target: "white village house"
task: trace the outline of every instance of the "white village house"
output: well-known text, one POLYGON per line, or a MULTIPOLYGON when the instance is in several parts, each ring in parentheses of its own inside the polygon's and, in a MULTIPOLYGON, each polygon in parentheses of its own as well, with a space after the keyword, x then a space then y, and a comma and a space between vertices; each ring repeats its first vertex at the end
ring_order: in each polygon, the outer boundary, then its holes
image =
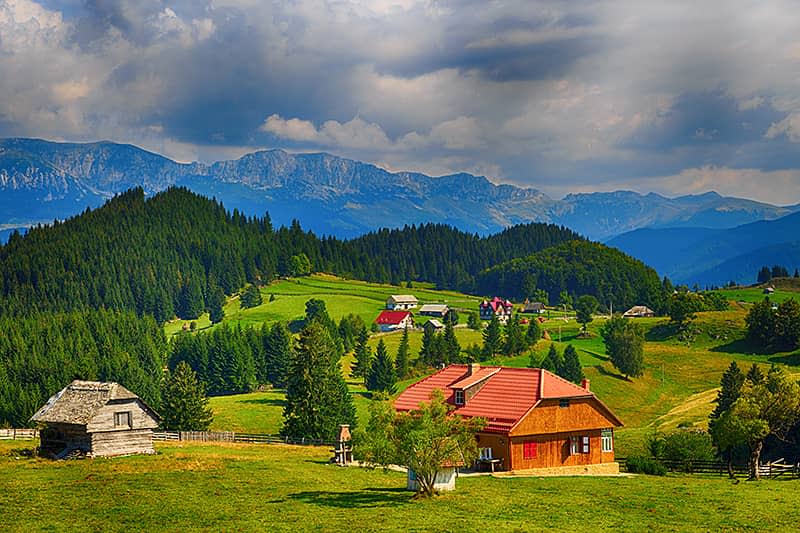
POLYGON ((412 313, 408 311, 393 311, 383 310, 374 321, 379 327, 380 331, 385 332, 398 330, 402 330, 408 328, 413 328, 414 325, 412 313))
POLYGON ((416 308, 418 305, 418 299, 412 295, 391 295, 386 302, 386 310, 407 310, 416 308))
POLYGON ((75 380, 53 396, 30 419, 43 426, 40 435, 42 452, 60 458, 77 453, 95 457, 154 453, 152 431, 159 426, 160 417, 137 395, 117 383, 75 380))

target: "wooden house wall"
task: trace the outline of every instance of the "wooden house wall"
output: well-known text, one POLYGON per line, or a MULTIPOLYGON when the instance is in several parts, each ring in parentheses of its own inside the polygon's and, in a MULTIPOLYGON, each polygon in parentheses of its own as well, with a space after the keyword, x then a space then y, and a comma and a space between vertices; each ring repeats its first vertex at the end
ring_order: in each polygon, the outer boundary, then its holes
POLYGON ((122 429, 155 429, 158 425, 158 421, 145 409, 140 401, 136 399, 110 402, 103 406, 87 425, 87 431, 91 433, 103 431, 116 431, 122 429), (115 427, 115 421, 114 414, 118 412, 125 412, 127 411, 131 412, 131 428, 125 428, 115 427))
POLYGON ((40 432, 40 446, 43 451, 54 453, 59 452, 67 447, 89 450, 91 443, 91 437, 86 431, 84 426, 77 425, 48 423, 44 429, 40 432))
POLYGON ((510 469, 519 470, 535 468, 546 468, 564 466, 575 466, 613 462, 614 458, 613 452, 604 454, 601 450, 601 430, 591 430, 585 431, 511 438, 511 456, 510 469), (589 453, 570 454, 570 436, 589 437, 589 453), (524 446, 525 442, 536 442, 536 458, 526 459, 524 455, 524 446))
POLYGON ((91 435, 92 453, 93 456, 106 456, 125 455, 147 453, 154 453, 151 429, 139 429, 137 430, 111 431, 96 432, 91 435))
POLYGON ((510 438, 506 435, 497 434, 491 433, 477 433, 477 448, 492 448, 492 454, 494 458, 502 459, 502 463, 499 468, 505 470, 509 469, 510 451, 509 444, 510 438))
POLYGON ((560 407, 559 400, 544 400, 531 411, 510 433, 511 437, 560 433, 572 433, 589 430, 611 428, 616 427, 616 423, 604 413, 602 408, 595 398, 576 399, 572 398, 568 407, 560 407))

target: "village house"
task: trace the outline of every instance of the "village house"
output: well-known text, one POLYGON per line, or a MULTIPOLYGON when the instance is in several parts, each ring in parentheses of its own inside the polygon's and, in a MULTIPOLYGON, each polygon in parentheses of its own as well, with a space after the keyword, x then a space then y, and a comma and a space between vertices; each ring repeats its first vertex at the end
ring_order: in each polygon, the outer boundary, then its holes
POLYGON ((545 312, 545 305, 541 302, 533 302, 525 301, 521 309, 521 313, 530 313, 541 314, 545 312))
POLYGON ((439 389, 454 408, 453 413, 467 417, 481 417, 488 423, 476 436, 480 452, 479 464, 496 469, 512 471, 539 469, 544 473, 571 475, 587 473, 610 474, 619 472, 614 457, 614 429, 624 424, 590 391, 588 379, 580 387, 543 369, 496 367, 483 367, 477 364, 466 365, 451 365, 411 386, 398 396, 394 404, 397 411, 408 411, 418 408, 420 403, 429 401, 432 390, 439 389))
POLYGON ((444 329, 444 324, 436 319, 430 319, 422 325, 423 329, 431 329, 435 332, 439 331, 444 329))
POLYGON ((479 312, 481 320, 491 320, 492 316, 496 316, 501 323, 506 323, 513 313, 513 304, 508 300, 504 300, 498 297, 495 297, 491 300, 483 300, 479 306, 479 312))
POLYGON ((160 416, 135 394, 117 383, 75 380, 53 396, 30 419, 43 427, 40 433, 42 453, 59 459, 74 454, 84 454, 95 457, 153 453, 152 432, 160 422, 160 416))
POLYGON ((633 307, 623 313, 623 317, 628 318, 654 317, 655 315, 654 311, 648 307, 643 305, 638 305, 633 307))
POLYGON ((385 332, 405 329, 406 328, 412 328, 414 325, 412 313, 408 311, 393 311, 383 310, 375 320, 381 331, 385 332))
POLYGON ((449 311, 449 307, 445 304, 425 304, 419 309, 419 314, 425 316, 431 316, 441 318, 445 317, 449 311))
POLYGON ((407 310, 416 308, 418 305, 418 299, 412 295, 391 295, 386 302, 386 310, 407 310))

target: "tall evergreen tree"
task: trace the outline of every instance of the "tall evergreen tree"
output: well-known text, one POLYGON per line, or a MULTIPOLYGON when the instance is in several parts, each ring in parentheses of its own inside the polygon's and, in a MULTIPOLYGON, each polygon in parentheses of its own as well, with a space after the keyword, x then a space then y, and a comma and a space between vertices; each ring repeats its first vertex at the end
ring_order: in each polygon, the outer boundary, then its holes
POLYGON ((225 295, 221 288, 217 287, 210 288, 210 292, 208 299, 208 307, 209 317, 212 324, 220 323, 224 318, 224 311, 223 307, 225 303, 225 295))
POLYGON ((765 379, 765 377, 759 366, 754 362, 748 371, 745 379, 753 385, 758 385, 762 383, 765 379))
POLYGON ((505 328, 505 340, 503 348, 503 353, 508 356, 517 355, 523 352, 526 347, 526 344, 524 332, 518 316, 514 315, 508 322, 505 328))
POLYGON ((419 359, 425 364, 429 366, 435 366, 438 355, 438 347, 435 329, 431 327, 423 327, 423 335, 419 355, 419 359))
POLYGON ((542 367, 558 375, 562 375, 563 371, 563 361, 556 348, 555 343, 551 343, 549 349, 542 367))
POLYGON ((720 426, 720 418, 731 410, 736 401, 740 398, 742 388, 745 382, 745 375, 733 360, 727 370, 723 373, 720 384, 720 389, 715 400, 716 405, 709 417, 709 431, 713 443, 723 458, 727 460, 729 475, 734 476, 732 466, 736 445, 726 439, 724 424, 720 426))
POLYGON ((373 391, 386 392, 390 394, 394 393, 397 379, 394 364, 388 354, 385 343, 380 339, 376 348, 376 357, 372 364, 369 375, 366 381, 366 386, 368 390, 373 391))
POLYGON ((525 339, 527 347, 533 346, 541 339, 542 335, 542 329, 537 319, 533 318, 530 322, 526 331, 526 337, 525 339))
POLYGON ((186 362, 181 362, 166 379, 162 396, 163 402, 161 411, 162 419, 161 424, 164 429, 184 431, 194 430, 201 431, 207 430, 213 419, 213 414, 208 404, 203 385, 197 378, 196 374, 186 362))
POLYGON ((187 280, 182 288, 179 300, 178 312, 180 317, 186 320, 193 320, 199 318, 205 308, 203 297, 202 286, 196 277, 192 277, 187 280))
POLYGON ((404 329, 395 359, 395 368, 397 376, 400 379, 407 377, 409 373, 410 364, 409 355, 409 337, 408 328, 404 329))
POLYGON ((502 349, 502 336, 500 322, 496 315, 493 315, 488 325, 482 334, 483 336, 483 356, 485 360, 493 357, 497 354, 501 353, 502 349))
POLYGON ((455 334, 453 322, 448 320, 445 325, 445 328, 443 336, 441 340, 441 361, 437 361, 440 363, 445 364, 456 362, 460 360, 461 346, 455 334))
POLYGON ((352 400, 341 372, 336 344, 325 326, 317 321, 313 321, 301 331, 298 343, 291 360, 287 382, 286 401, 284 408, 282 434, 294 438, 334 440, 339 424, 355 424, 355 411, 352 400))
POLYGON ((372 361, 373 357, 371 348, 368 344, 369 334, 365 326, 357 333, 354 355, 354 362, 351 369, 351 377, 355 377, 366 378, 372 365, 372 361))
POLYGON ((265 362, 267 378, 274 387, 281 388, 285 388, 287 381, 287 376, 292 355, 292 345, 291 334, 285 325, 280 322, 276 322, 270 328, 268 334, 264 336, 265 362))
POLYGON ((577 352, 573 345, 569 344, 564 351, 563 358, 562 371, 558 374, 565 379, 577 384, 580 384, 585 377, 580 362, 577 352))

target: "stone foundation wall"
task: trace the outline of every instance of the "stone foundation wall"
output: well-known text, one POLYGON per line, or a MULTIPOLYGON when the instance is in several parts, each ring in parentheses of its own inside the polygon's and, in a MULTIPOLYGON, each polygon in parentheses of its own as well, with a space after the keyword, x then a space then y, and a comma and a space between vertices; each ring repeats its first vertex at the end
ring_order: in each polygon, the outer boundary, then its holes
POLYGON ((619 474, 619 463, 614 462, 610 463, 605 463, 586 465, 563 466, 557 467, 516 470, 510 472, 497 474, 499 475, 522 476, 534 476, 538 477, 551 476, 573 476, 584 475, 607 476, 619 474))

